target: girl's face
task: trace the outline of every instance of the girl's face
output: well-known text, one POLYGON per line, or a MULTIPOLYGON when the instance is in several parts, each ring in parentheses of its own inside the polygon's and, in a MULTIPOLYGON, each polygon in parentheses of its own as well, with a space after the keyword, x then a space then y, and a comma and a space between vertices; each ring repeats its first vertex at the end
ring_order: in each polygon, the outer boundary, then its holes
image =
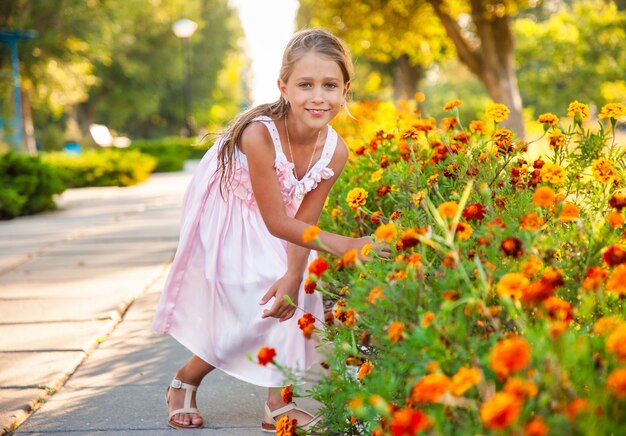
POLYGON ((319 130, 331 121, 339 113, 350 83, 344 84, 341 69, 337 63, 314 51, 309 51, 306 55, 296 62, 287 83, 278 80, 278 84, 281 94, 289 103, 294 117, 309 128, 319 130))

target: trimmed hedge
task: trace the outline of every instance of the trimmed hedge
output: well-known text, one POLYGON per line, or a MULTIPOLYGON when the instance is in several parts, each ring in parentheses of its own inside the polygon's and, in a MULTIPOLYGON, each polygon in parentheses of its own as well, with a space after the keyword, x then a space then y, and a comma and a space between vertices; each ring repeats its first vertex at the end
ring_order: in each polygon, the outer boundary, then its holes
POLYGON ((189 159, 199 159, 203 156, 209 146, 206 143, 198 144, 194 138, 169 137, 151 140, 134 140, 128 150, 138 150, 142 153, 150 155, 157 159, 157 165, 154 172, 168 172, 179 171, 183 169, 185 161, 189 159))
POLYGON ((131 186, 145 181, 150 175, 157 165, 157 159, 136 150, 104 149, 89 150, 79 155, 69 155, 63 152, 54 152, 44 155, 44 161, 58 169, 69 187, 120 186, 131 186))
POLYGON ((62 193, 67 187, 58 170, 43 162, 39 156, 31 156, 8 152, 0 156, 0 219, 10 219, 22 215, 26 215, 56 208, 53 198, 54 194, 62 193))

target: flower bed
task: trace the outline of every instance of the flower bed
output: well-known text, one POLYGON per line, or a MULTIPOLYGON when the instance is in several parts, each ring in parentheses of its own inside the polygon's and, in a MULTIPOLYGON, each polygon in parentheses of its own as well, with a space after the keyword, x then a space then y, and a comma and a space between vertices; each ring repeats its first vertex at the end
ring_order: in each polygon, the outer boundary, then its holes
POLYGON ((616 122, 626 114, 623 104, 610 104, 601 109, 597 129, 588 128, 589 108, 575 101, 568 108, 568 125, 552 113, 539 116, 545 134, 537 140, 546 144, 550 151, 534 159, 528 152, 530 144, 516 138, 512 132, 500 126, 509 113, 504 105, 490 104, 484 119, 464 124, 458 117, 459 100, 445 105, 451 116, 437 122, 405 107, 394 114, 395 127, 377 131, 369 142, 353 144, 355 157, 331 193, 320 227, 352 236, 370 235, 393 246, 393 258, 359 262, 356 252, 328 261, 328 271, 315 264, 307 285, 335 303, 325 320, 313 320, 300 313, 303 333, 328 345, 328 372, 312 394, 322 402, 327 427, 338 434, 378 434, 411 435, 423 430, 441 434, 477 434, 493 432, 536 435, 551 434, 620 434, 626 426, 626 228, 624 224, 626 157, 624 145, 615 138, 616 122))

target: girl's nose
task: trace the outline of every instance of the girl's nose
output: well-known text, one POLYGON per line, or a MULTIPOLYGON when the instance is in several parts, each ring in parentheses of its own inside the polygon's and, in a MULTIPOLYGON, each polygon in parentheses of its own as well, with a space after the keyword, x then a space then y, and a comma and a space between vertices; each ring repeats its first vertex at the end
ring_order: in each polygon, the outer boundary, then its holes
POLYGON ((315 87, 314 90, 312 98, 313 102, 319 102, 323 101, 323 92, 321 88, 319 87, 315 87))

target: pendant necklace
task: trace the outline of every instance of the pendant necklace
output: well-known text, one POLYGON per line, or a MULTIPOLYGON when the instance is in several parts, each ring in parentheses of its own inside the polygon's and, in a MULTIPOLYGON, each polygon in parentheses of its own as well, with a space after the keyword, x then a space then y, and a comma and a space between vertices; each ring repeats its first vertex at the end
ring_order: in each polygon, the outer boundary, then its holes
MULTIPOLYGON (((292 163, 294 167, 293 172, 297 180, 300 180, 296 171, 295 161, 291 146, 289 134, 287 126, 287 114, 285 114, 284 123, 288 146, 292 163)), ((319 141, 321 133, 321 128, 318 133, 314 148, 307 167, 306 171, 303 176, 304 178, 309 171, 311 167, 313 159, 315 155, 319 141)))

